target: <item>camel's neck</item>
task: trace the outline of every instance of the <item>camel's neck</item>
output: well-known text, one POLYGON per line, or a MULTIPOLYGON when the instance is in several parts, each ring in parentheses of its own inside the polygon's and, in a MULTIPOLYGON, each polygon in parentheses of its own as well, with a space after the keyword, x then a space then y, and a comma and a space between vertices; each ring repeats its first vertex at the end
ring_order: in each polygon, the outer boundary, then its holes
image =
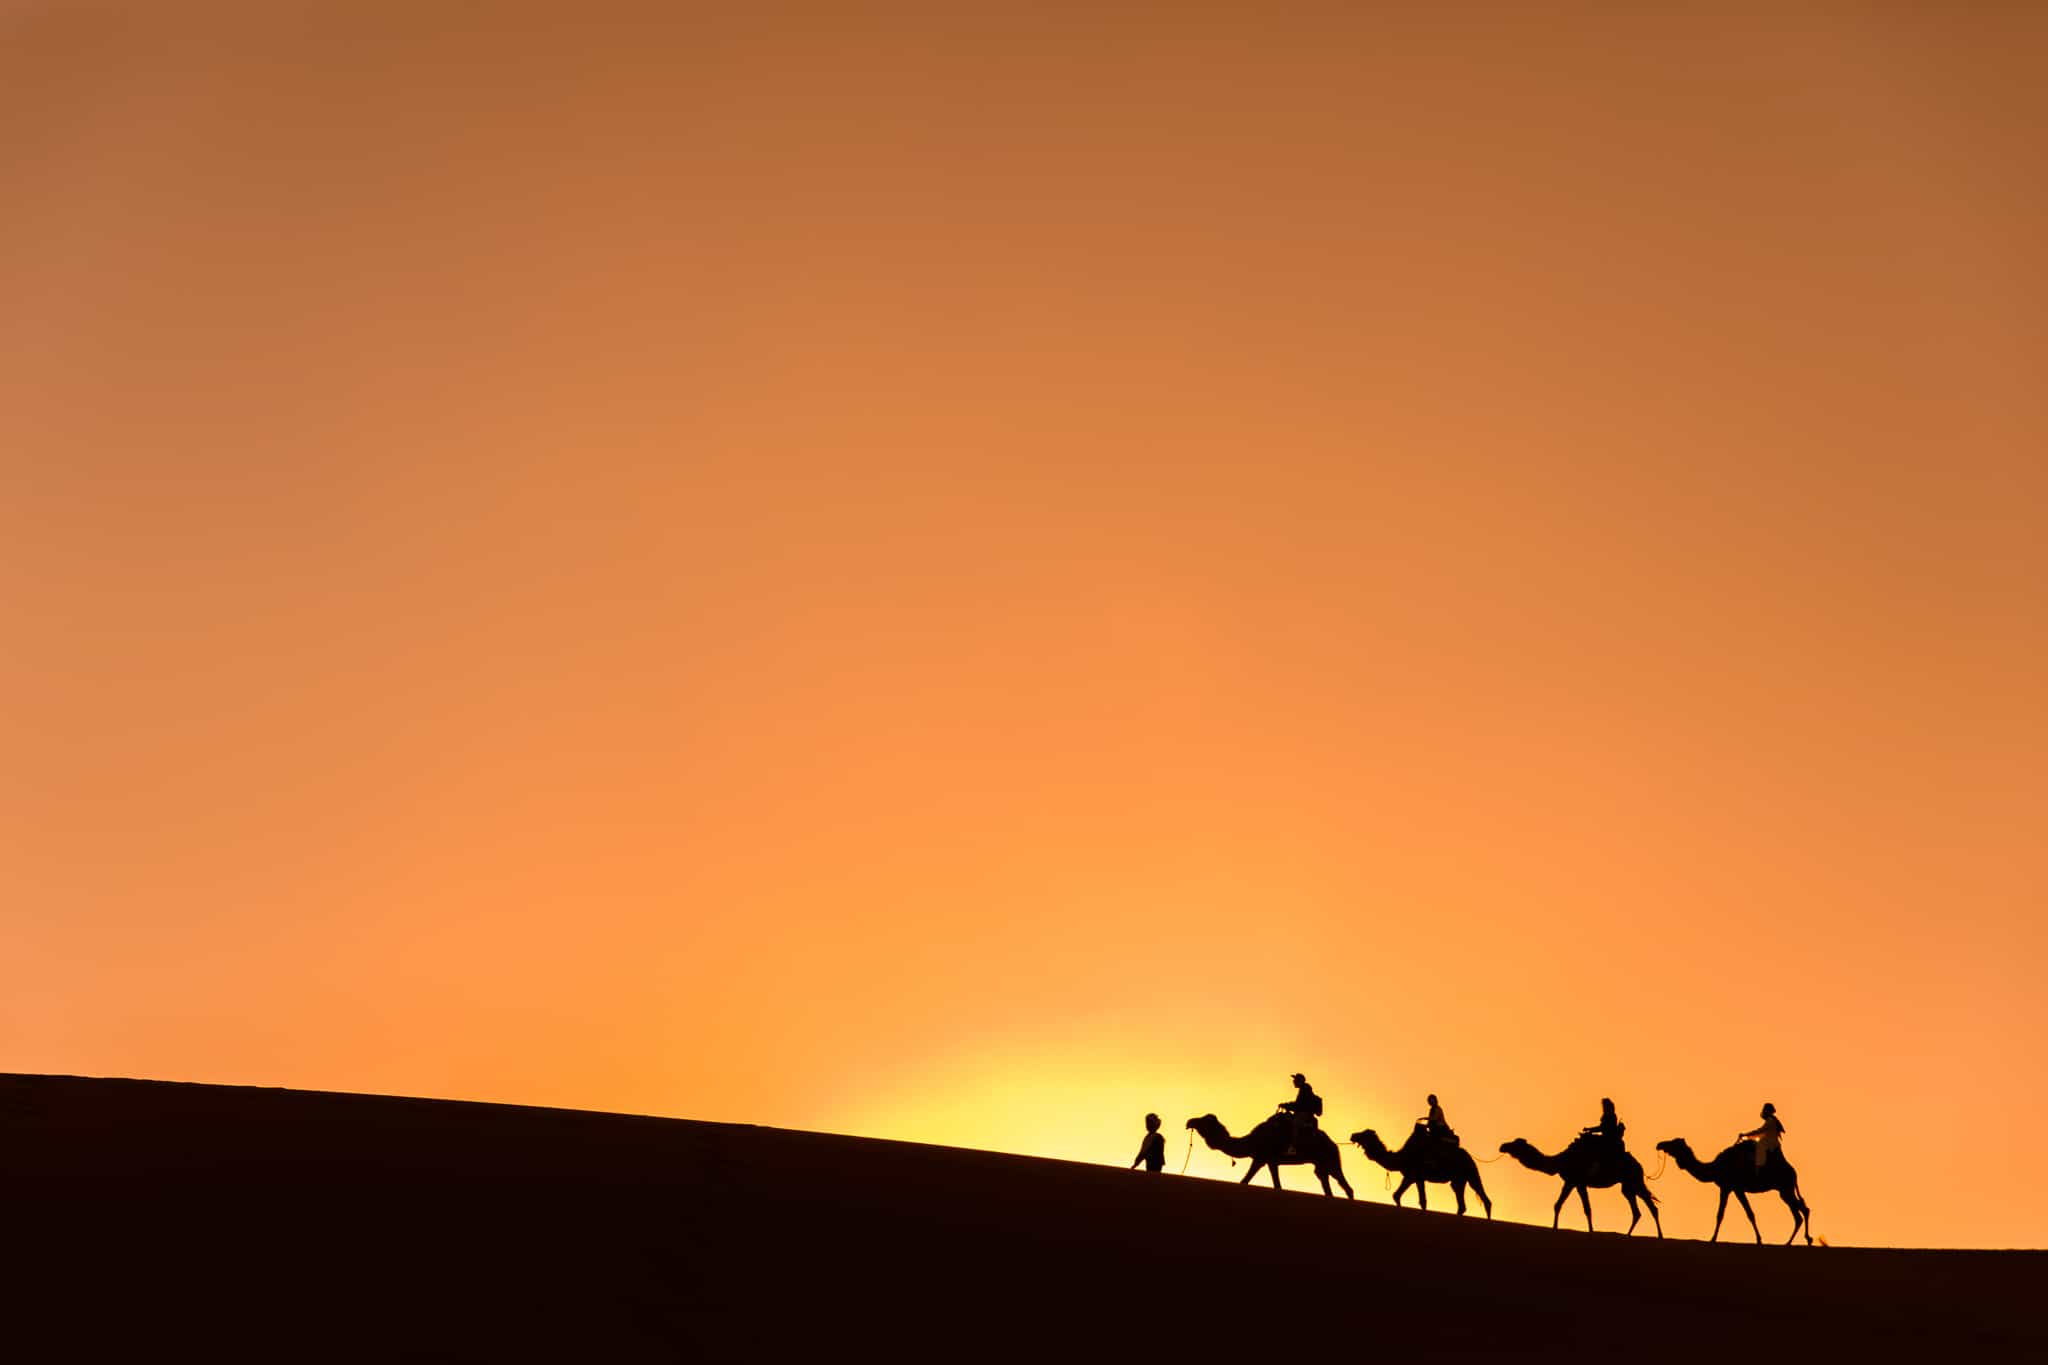
POLYGON ((1525 1143, 1515 1150, 1515 1154, 1522 1164, 1529 1168, 1545 1174, 1559 1174, 1562 1169, 1561 1154, 1557 1156, 1548 1155, 1533 1145, 1525 1143))
POLYGON ((1715 1177, 1711 1166, 1699 1160, 1688 1146, 1681 1146, 1670 1152, 1674 1163, 1683 1171, 1697 1180, 1713 1184, 1715 1177))
POLYGON ((1232 1157, 1245 1157, 1251 1155, 1251 1146, 1247 1138, 1233 1137, 1223 1125, 1218 1123, 1211 1125, 1205 1125, 1197 1130, 1205 1142, 1211 1149, 1232 1157))
POLYGON ((1397 1158, 1397 1154, 1388 1148, 1377 1136, 1373 1135, 1367 1138, 1364 1145, 1365 1153, 1369 1159, 1385 1168, 1392 1170, 1400 1170, 1397 1158))

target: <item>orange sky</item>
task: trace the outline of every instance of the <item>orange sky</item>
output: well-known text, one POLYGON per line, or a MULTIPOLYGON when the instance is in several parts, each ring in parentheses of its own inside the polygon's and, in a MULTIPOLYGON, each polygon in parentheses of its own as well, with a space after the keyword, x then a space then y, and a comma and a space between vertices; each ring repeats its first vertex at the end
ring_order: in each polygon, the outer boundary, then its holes
MULTIPOLYGON (((1178 1169, 1188 1114, 1253 1121, 1306 1069, 1339 1129, 1400 1130, 1433 1088, 1482 1155, 1516 1134, 1553 1148, 1613 1094, 1640 1152, 1673 1134, 1710 1148, 1776 1101, 1821 1234, 1837 1242, 2043 1246, 2048 1189, 2030 1175, 2046 1128, 2048 545, 2044 11, 2024 5, 1809 7, 1767 18, 1419 6, 766 7, 327 4, 0 7, 0 1068, 398 1092, 671 1113, 1127 1162, 1157 1108, 1178 1169)), ((1504 1216, 1547 1221, 1554 1183, 1506 1163, 1484 1168, 1504 1216)), ((1671 1233, 1705 1235, 1712 1192, 1679 1176, 1659 1182, 1671 1233)), ((1351 1154, 1360 1197, 1383 1199, 1378 1170, 1351 1154)))

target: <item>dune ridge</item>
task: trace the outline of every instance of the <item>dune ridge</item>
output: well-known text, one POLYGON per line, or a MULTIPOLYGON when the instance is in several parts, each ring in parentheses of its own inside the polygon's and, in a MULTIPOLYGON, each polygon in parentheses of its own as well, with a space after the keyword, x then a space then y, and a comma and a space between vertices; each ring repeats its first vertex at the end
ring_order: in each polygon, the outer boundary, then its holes
POLYGON ((214 1359, 562 1360, 778 1360, 859 1347, 911 1358, 1096 1358, 1125 1351, 1339 1349, 1435 1360, 1548 1360, 1595 1350, 1659 1360, 1723 1359, 1739 1350, 2048 1359, 2039 1303, 2048 1287, 2048 1252, 1776 1247, 1568 1232, 1388 1207, 1369 1166, 1358 1203, 1028 1157, 732 1124, 465 1102, 147 1081, 0 1074, 0 1151, 5 1151, 7 1340, 51 1360, 195 1349, 214 1359))

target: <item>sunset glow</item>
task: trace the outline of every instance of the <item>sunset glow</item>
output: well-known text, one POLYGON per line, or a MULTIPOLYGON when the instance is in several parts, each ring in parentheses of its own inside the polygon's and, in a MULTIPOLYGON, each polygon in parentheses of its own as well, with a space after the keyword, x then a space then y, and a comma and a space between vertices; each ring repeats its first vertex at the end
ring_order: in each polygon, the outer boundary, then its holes
MULTIPOLYGON (((1715 1151, 1775 1101, 1820 1234, 1839 1244, 2044 1246, 2048 1193, 2027 1176, 2048 1120, 2048 781, 2048 182, 2039 171, 2048 11, 2012 5, 1822 8, 1766 19, 1414 6, 743 6, 312 4, 0 5, 0 735, 0 1069, 347 1089, 636 1111, 1129 1163, 1154 1109, 1178 1172, 1192 1114, 1249 1127, 1308 1072, 1339 1136, 1370 1126, 1396 1144, 1434 1089, 1477 1157, 1518 1135, 1554 1151, 1612 1095, 1649 1170, 1663 1137, 1715 1151)), ((1556 1182, 1505 1162, 1482 1167, 1498 1216, 1547 1223, 1556 1182)), ((1671 1235, 1706 1236, 1714 1192, 1676 1173, 1655 1184, 1671 1235)), ((1384 1200, 1380 1169, 1345 1149, 1360 1199, 1384 1200)), ((1241 1175, 1196 1142, 1189 1175, 1241 1175)))

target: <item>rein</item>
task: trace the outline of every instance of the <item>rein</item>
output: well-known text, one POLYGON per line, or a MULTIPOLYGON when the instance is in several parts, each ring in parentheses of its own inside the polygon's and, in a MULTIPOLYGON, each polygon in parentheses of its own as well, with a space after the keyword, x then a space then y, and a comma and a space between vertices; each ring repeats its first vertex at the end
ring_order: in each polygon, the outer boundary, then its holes
MULTIPOLYGON (((1503 1152, 1487 1158, 1480 1158, 1475 1156, 1471 1158, 1478 1164, 1492 1164, 1501 1160, 1508 1154, 1503 1152)), ((1470 1149, 1466 1149, 1461 1146, 1455 1149, 1471 1156, 1470 1149)), ((1354 1143, 1362 1153, 1366 1150, 1363 1143, 1354 1143)), ((1398 1151, 1391 1151, 1390 1154, 1398 1155, 1398 1151)), ((1393 1168, 1388 1168, 1390 1176, 1393 1168)), ((1430 1182, 1434 1183, 1449 1183, 1447 1182, 1430 1182)))

